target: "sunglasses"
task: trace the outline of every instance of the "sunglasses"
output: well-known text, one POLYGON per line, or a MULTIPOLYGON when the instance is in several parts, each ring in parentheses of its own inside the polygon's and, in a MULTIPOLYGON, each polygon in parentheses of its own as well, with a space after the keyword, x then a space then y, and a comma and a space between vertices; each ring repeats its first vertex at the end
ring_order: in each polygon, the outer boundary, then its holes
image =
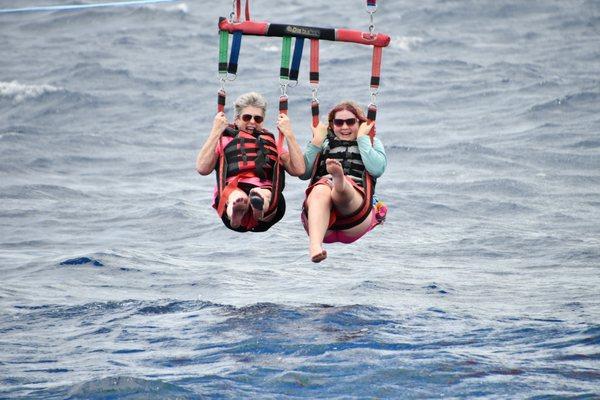
POLYGON ((241 114, 241 118, 244 122, 248 122, 252 119, 254 119, 255 122, 259 124, 263 122, 264 118, 264 117, 259 115, 243 114, 242 116, 241 114))
POLYGON ((341 127, 345 124, 344 123, 349 127, 351 127, 355 125, 357 121, 357 119, 355 118, 351 118, 347 119, 333 119, 333 125, 335 125, 337 127, 341 127))

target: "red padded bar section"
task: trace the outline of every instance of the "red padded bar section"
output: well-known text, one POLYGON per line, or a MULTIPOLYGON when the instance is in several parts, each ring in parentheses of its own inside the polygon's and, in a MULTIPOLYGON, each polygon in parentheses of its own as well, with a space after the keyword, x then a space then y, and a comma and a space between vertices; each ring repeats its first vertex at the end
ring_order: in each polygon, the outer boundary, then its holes
MULTIPOLYGON (((390 36, 380 33, 372 35, 369 33, 356 30, 342 29, 335 29, 335 41, 347 42, 384 47, 388 46, 390 42, 390 36)), ((219 21, 219 29, 232 33, 236 31, 240 31, 247 35, 251 35, 266 36, 269 31, 269 25, 278 26, 280 24, 270 24, 266 22, 249 21, 245 21, 237 23, 231 23, 227 18, 221 17, 219 21)), ((285 36, 294 36, 311 37, 305 32, 296 33, 287 31, 282 28, 287 25, 280 25, 282 29, 274 30, 277 32, 270 32, 268 36, 278 36, 283 37, 285 31, 285 36)), ((310 33, 310 29, 314 29, 315 33, 332 31, 328 28, 320 28, 302 27, 310 33)), ((317 37, 322 40, 331 40, 328 35, 324 35, 317 37)))
POLYGON ((247 21, 242 22, 238 23, 231 23, 228 19, 221 17, 219 23, 219 29, 227 31, 231 33, 236 31, 240 31, 248 35, 252 35, 265 36, 267 32, 269 24, 267 22, 247 21))
POLYGON ((379 47, 385 47, 389 45, 390 41, 390 36, 380 33, 372 35, 369 33, 363 32, 356 30, 340 29, 336 29, 336 41, 351 42, 362 44, 378 46, 379 47))

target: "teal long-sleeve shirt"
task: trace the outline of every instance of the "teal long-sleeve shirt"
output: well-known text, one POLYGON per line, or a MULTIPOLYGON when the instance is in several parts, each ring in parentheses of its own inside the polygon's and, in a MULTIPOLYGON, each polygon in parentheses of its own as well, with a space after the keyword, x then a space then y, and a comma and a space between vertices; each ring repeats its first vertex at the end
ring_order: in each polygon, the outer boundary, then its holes
MULTIPOLYGON (((360 136, 357 140, 359 150, 364 166, 373 178, 379 178, 384 172, 387 164, 387 160, 383 144, 376 136, 372 144, 369 136, 360 136)), ((315 145, 311 142, 307 145, 304 158, 306 169, 304 174, 300 176, 300 179, 305 180, 310 179, 315 161, 319 153, 323 152, 328 145, 328 139, 325 139, 320 147, 315 145)))

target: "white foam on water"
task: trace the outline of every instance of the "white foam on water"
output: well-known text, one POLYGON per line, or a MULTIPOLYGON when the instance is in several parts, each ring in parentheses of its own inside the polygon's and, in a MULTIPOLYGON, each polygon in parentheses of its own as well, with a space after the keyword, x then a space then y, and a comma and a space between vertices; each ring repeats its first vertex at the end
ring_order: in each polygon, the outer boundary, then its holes
POLYGON ((179 4, 167 5, 161 4, 144 6, 143 8, 154 10, 158 10, 171 13, 177 13, 188 14, 189 12, 189 8, 187 4, 188 3, 177 3, 179 4))
POLYGON ((22 84, 16 81, 12 81, 10 82, 0 82, 0 98, 7 98, 11 99, 16 103, 20 103, 26 100, 39 97, 47 93, 52 93, 64 90, 64 89, 50 85, 45 84, 41 85, 32 85, 22 84))
POLYGON ((398 48, 404 51, 410 51, 419 46, 423 42, 423 38, 419 37, 411 36, 402 36, 393 38, 391 42, 391 46, 398 48))

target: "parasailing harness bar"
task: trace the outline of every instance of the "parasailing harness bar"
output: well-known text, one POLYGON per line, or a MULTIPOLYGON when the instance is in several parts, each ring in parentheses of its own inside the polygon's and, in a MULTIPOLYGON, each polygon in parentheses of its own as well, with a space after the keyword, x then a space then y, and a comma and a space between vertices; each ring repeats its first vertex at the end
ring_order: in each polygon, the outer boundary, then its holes
MULTIPOLYGON (((245 20, 241 20, 242 14, 241 0, 233 0, 233 9, 229 18, 220 17, 218 25, 220 34, 219 47, 219 78, 221 85, 218 94, 218 111, 224 111, 226 95, 225 88, 226 81, 232 81, 236 78, 242 35, 282 37, 282 46, 280 76, 280 91, 279 112, 287 114, 288 107, 288 88, 298 85, 298 77, 305 39, 310 39, 310 66, 309 79, 311 87, 311 104, 312 124, 316 127, 319 122, 319 102, 318 98, 319 76, 319 41, 323 40, 355 43, 373 46, 370 87, 370 102, 367 108, 367 118, 369 122, 375 121, 377 112, 376 99, 380 84, 382 49, 390 44, 390 36, 374 32, 374 14, 377 10, 376 0, 367 0, 366 11, 369 15, 369 32, 348 29, 330 28, 261 22, 251 20, 249 0, 245 1, 245 20), (292 38, 295 38, 293 55, 290 55, 292 38), (228 61, 229 43, 229 37, 232 33, 231 49, 228 61)), ((278 148, 283 144, 283 134, 279 132, 278 148)), ((369 135, 374 137, 375 131, 374 126, 369 135)))

